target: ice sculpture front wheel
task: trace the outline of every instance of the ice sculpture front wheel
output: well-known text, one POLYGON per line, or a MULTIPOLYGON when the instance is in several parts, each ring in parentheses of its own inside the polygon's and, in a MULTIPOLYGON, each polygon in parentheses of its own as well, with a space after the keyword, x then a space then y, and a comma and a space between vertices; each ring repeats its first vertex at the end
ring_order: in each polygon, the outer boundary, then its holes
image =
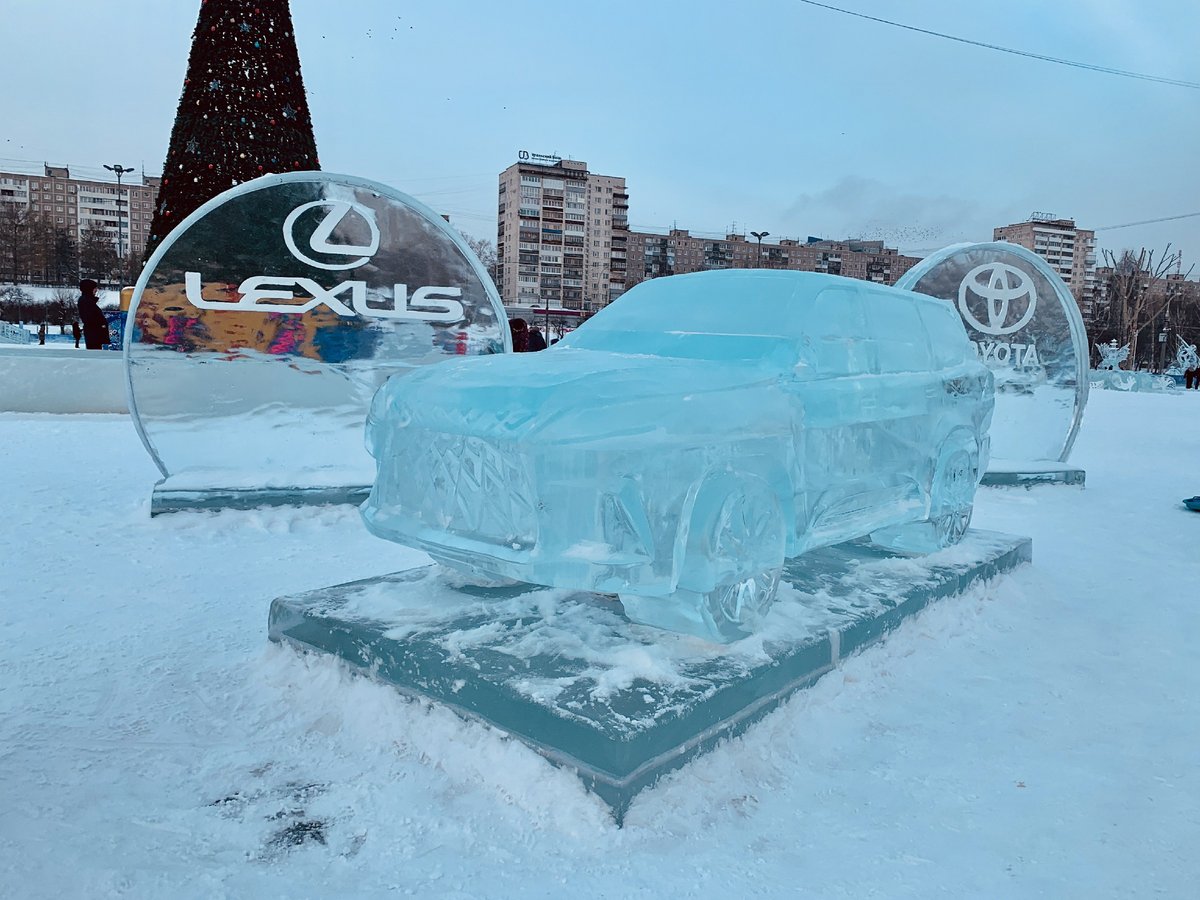
POLYGON ((442 569, 442 577, 449 584, 454 587, 498 588, 511 586, 517 584, 515 580, 489 573, 473 566, 446 558, 437 554, 430 554, 433 559, 442 569))
POLYGON ((619 595, 628 617, 637 622, 726 642, 743 638, 754 631, 774 600, 782 571, 786 528, 780 505, 772 490, 760 479, 720 477, 701 489, 698 494, 689 529, 684 568, 677 591, 666 597, 645 597, 623 594, 619 595))

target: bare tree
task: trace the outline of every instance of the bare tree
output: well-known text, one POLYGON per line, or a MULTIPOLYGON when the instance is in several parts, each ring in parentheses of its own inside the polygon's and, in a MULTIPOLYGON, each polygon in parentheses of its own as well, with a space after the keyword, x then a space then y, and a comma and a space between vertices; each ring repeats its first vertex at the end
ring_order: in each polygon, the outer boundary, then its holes
POLYGON ((54 283, 62 285, 73 284, 79 280, 79 251, 78 244, 68 229, 61 227, 56 227, 53 232, 52 243, 51 265, 54 283))
POLYGON ((0 271, 14 284, 29 281, 34 243, 34 218, 28 207, 12 203, 0 203, 0 271))
POLYGON ((25 290, 20 287, 14 285, 0 287, 0 321, 19 324, 28 320, 32 298, 25 290))
POLYGON ((82 231, 79 247, 79 272, 99 281, 110 281, 120 262, 115 248, 106 231, 98 226, 90 226, 82 231))
POLYGON ((498 257, 496 247, 492 241, 482 238, 476 238, 460 230, 460 233, 468 245, 477 255, 487 271, 494 284, 498 281, 498 257))
POLYGON ((53 298, 49 303, 50 322, 60 327, 60 334, 65 334, 67 326, 78 320, 78 311, 77 304, 79 291, 65 288, 60 288, 54 292, 53 298))
POLYGON ((1104 258, 1111 271, 1107 288, 1107 324, 1115 339, 1129 346, 1128 365, 1136 369, 1140 355, 1139 351, 1144 332, 1163 316, 1163 324, 1170 315, 1172 303, 1181 295, 1176 286, 1191 274, 1191 267, 1186 274, 1180 272, 1182 255, 1168 244, 1161 253, 1143 247, 1136 251, 1125 249, 1117 255, 1108 250, 1103 251, 1104 258))

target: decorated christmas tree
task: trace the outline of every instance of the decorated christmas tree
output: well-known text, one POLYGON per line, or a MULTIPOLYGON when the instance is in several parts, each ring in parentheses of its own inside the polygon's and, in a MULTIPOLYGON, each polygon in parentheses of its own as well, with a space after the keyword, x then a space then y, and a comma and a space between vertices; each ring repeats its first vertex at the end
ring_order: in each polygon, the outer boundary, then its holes
POLYGON ((164 237, 184 218, 208 200, 235 185, 269 173, 320 169, 296 46, 288 0, 202 0, 185 81, 163 171, 162 183, 145 254, 147 260, 164 237))

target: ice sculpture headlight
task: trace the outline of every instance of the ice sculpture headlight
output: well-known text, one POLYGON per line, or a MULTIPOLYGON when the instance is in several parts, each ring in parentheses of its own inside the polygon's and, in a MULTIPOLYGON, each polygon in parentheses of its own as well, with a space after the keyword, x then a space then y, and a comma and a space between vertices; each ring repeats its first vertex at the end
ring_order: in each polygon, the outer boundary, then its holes
POLYGON ((374 457, 378 459, 383 451, 386 435, 385 428, 404 427, 411 422, 411 414, 402 402, 391 402, 390 383, 385 383, 375 394, 371 402, 366 420, 364 438, 368 452, 374 457), (388 409, 390 402, 395 411, 389 414, 388 409))

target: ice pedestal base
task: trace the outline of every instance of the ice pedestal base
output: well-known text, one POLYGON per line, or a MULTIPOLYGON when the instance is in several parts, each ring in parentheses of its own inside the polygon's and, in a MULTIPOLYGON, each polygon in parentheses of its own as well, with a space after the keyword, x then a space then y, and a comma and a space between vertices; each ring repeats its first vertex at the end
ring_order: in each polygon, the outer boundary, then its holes
POLYGON ((980 482, 983 486, 1022 486, 1029 487, 1036 484, 1051 483, 1081 486, 1085 484, 1086 474, 1084 470, 1069 463, 1049 460, 1003 460, 993 459, 980 482))
POLYGON ((973 530, 960 545, 927 557, 904 557, 858 542, 809 553, 786 568, 780 594, 759 635, 725 646, 629 623, 615 597, 523 585, 488 588, 462 586, 446 569, 431 566, 274 599, 270 609, 269 637, 302 648, 327 652, 407 694, 437 701, 519 738, 554 763, 574 769, 587 786, 610 805, 619 823, 634 796, 666 773, 745 728, 836 665, 839 659, 875 640, 930 603, 1031 560, 1031 539, 973 530))
POLYGON ((283 506, 308 506, 338 504, 360 505, 368 498, 371 488, 370 484, 358 484, 311 486, 288 486, 284 485, 220 487, 197 487, 168 477, 157 483, 152 493, 150 511, 152 517, 160 514, 193 510, 246 509, 283 506))

